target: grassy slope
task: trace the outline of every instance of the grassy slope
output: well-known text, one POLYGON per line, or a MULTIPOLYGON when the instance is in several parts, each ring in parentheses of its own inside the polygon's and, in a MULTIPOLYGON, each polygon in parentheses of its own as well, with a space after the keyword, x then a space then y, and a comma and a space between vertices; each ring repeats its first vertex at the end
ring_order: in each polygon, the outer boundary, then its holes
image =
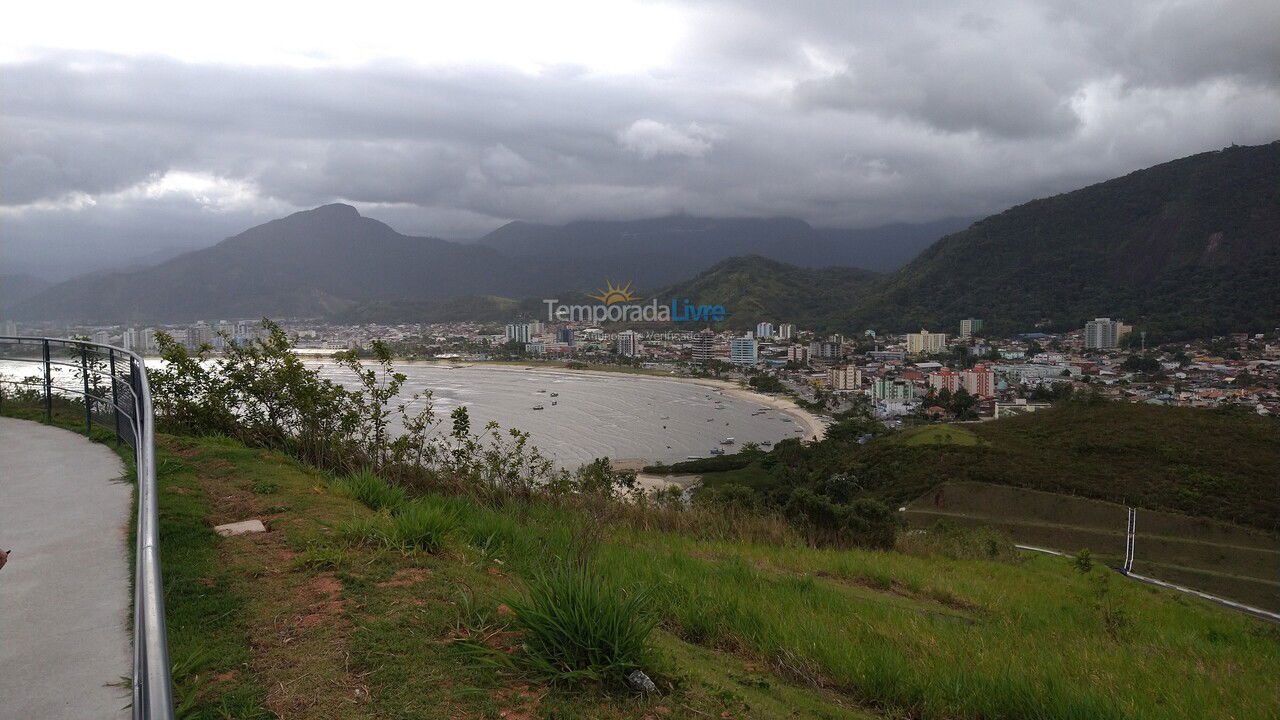
MULTIPOLYGON (((1067 403, 1045 411, 990 422, 908 428, 861 445, 840 449, 832 469, 856 475, 871 496, 899 505, 919 497, 942 481, 975 481, 1077 495, 1152 509, 1202 516, 1278 533, 1280 525, 1280 421, 1247 414, 1113 402, 1067 403)), ((738 471, 702 475, 707 486, 750 478, 752 487, 770 484, 754 465, 738 471)), ((721 462, 734 463, 737 459, 727 455, 721 462)))
POLYGON ((601 570, 625 583, 647 587, 664 622, 655 639, 661 659, 652 672, 667 692, 655 701, 555 689, 476 661, 451 643, 484 627, 497 646, 513 643, 497 611, 546 554, 569 554, 588 523, 580 516, 541 505, 488 511, 458 499, 430 499, 457 512, 460 522, 443 552, 433 555, 370 548, 341 541, 337 528, 371 511, 329 491, 323 476, 285 457, 222 440, 161 437, 160 461, 163 552, 172 654, 183 718, 635 717, 935 717, 1266 717, 1280 701, 1272 680, 1280 671, 1280 636, 1275 627, 1167 592, 1122 582, 1101 568, 1082 576, 1059 559, 1036 557, 1000 562, 705 541, 663 532, 609 531, 596 554, 601 570), (266 520, 271 533, 219 539, 211 525, 252 516, 266 520))
POLYGON ((648 587, 664 625, 656 640, 664 660, 653 672, 669 693, 653 701, 553 689, 474 661, 449 642, 483 627, 497 645, 507 644, 496 608, 520 589, 521 581, 546 555, 567 554, 586 522, 575 514, 540 506, 485 511, 457 498, 431 500, 456 511, 461 524, 438 555, 372 549, 342 542, 334 528, 368 510, 327 490, 322 476, 279 456, 223 442, 164 439, 162 508, 167 526, 182 521, 203 550, 193 552, 194 582, 181 581, 182 569, 169 569, 171 617, 193 619, 173 627, 175 658, 210 634, 216 648, 178 682, 199 717, 221 717, 223 705, 248 708, 256 698, 275 714, 293 717, 641 717, 778 717, 784 707, 799 717, 862 717, 880 711, 923 717, 1263 717, 1280 699, 1270 681, 1280 670, 1280 636, 1273 627, 1165 592, 1121 582, 1100 569, 1081 576, 1060 560, 1036 557, 1008 563, 711 542, 658 532, 610 531, 597 552, 600 569, 624 582, 648 587), (262 516, 273 530, 265 535, 216 539, 205 523, 262 516), (209 514, 199 529, 189 522, 200 502, 209 514))

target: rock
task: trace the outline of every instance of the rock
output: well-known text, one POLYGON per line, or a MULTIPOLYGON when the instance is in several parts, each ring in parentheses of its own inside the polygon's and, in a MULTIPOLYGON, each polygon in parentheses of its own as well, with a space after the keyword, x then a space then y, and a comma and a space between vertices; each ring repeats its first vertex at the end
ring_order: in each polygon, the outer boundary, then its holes
POLYGON ((221 536, 233 536, 251 533, 257 533, 266 532, 266 528, 260 520, 256 519, 243 521, 215 526, 215 531, 221 536))
POLYGON ((632 689, 645 695, 656 694, 657 688, 653 681, 641 670, 636 670, 627 676, 627 680, 632 689))

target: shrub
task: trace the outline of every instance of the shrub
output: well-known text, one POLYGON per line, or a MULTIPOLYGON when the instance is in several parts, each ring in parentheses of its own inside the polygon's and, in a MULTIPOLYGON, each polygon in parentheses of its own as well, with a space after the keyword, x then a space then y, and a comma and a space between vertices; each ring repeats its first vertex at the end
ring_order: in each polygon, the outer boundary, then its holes
POLYGON ((649 654, 647 640, 657 621, 656 616, 649 613, 645 594, 623 589, 589 568, 578 566, 560 566, 550 571, 537 574, 530 583, 527 598, 510 602, 516 625, 525 632, 526 659, 533 670, 559 681, 588 681, 610 684, 623 683, 627 674, 642 667, 649 654))
POLYGON ((1079 572, 1087 574, 1092 570, 1093 566, 1090 552, 1087 548, 1079 551, 1073 558, 1073 565, 1079 572))

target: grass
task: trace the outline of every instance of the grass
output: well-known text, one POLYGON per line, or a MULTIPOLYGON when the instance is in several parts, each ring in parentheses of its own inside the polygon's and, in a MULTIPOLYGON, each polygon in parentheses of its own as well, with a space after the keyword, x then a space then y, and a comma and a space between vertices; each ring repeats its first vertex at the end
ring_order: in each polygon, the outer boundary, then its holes
MULTIPOLYGON (((916 528, 931 528, 937 521, 995 527, 1017 542, 1071 552, 1087 548, 1100 560, 1117 566, 1123 556, 1127 514, 1124 506, 1093 499, 983 483, 954 482, 943 484, 907 505, 906 519, 916 528)), ((1274 536, 1260 531, 1207 519, 1143 509, 1138 514, 1134 571, 1267 609, 1280 610, 1280 545, 1274 536)))
MULTIPOLYGON (((435 552, 387 552, 385 544, 348 543, 341 531, 358 517, 385 532, 394 518, 325 491, 319 475, 291 468, 272 501, 336 503, 325 520, 294 527, 292 510, 275 523, 302 557, 288 569, 305 586, 308 578, 333 578, 340 584, 341 630, 331 641, 372 698, 362 711, 385 717, 492 716, 503 711, 535 717, 645 717, 659 705, 675 716, 773 717, 758 708, 776 707, 782 697, 804 696, 812 717, 879 715, 943 718, 1263 717, 1279 698, 1269 679, 1280 671, 1280 636, 1272 626, 1179 595, 1123 581, 1102 567, 1082 574, 1065 558, 988 556, 988 538, 952 541, 903 553, 816 550, 802 546, 732 542, 643 529, 609 528, 591 553, 603 597, 625 597, 617 589, 643 590, 656 625, 644 669, 660 680, 661 697, 648 700, 605 691, 543 684, 545 675, 518 660, 533 630, 502 611, 504 603, 515 610, 557 559, 573 558, 592 521, 569 509, 520 502, 492 510, 460 498, 428 497, 422 504, 454 519, 435 552), (512 660, 504 665, 482 662, 462 648, 477 643, 512 660)), ((302 677, 313 661, 288 646, 266 651, 292 657, 297 666, 275 660, 264 684, 273 685, 302 677)), ((232 463, 245 488, 270 467, 269 455, 243 449, 232 463)), ((265 616, 290 618, 296 607, 277 605, 265 616)), ((229 449, 209 448, 205 457, 230 459, 229 449)), ((551 639, 543 658, 565 642, 551 639)), ((343 672, 324 686, 343 686, 343 672)))
POLYGON ((648 637, 658 620, 649 613, 644 593, 620 587, 585 566, 565 564, 534 574, 529 583, 527 597, 511 601, 515 628, 523 632, 525 652, 520 654, 535 671, 556 681, 590 681, 601 684, 620 684, 629 673, 647 666, 651 669, 648 637))
POLYGON ((971 446, 978 445, 980 441, 972 431, 963 426, 941 424, 943 425, 931 425, 909 429, 894 437, 894 440, 908 446, 945 444, 963 446, 971 446))
MULTIPOLYGON (((569 508, 522 502, 488 509, 461 498, 429 497, 416 501, 433 516, 434 551, 359 540, 352 530, 386 532, 404 512, 376 511, 334 490, 322 475, 278 454, 245 448, 229 441, 162 437, 161 441, 163 549, 173 657, 184 664, 177 685, 188 717, 416 718, 421 717, 704 718, 1089 718, 1269 717, 1280 704, 1280 631, 1274 626, 1178 594, 1125 581, 1101 566, 1082 574, 1069 559, 987 552, 989 538, 911 536, 901 552, 815 550, 790 541, 760 543, 654 530, 639 522, 616 523, 569 508), (642 698, 597 684, 553 683, 518 660, 537 630, 519 620, 520 602, 555 597, 567 590, 533 590, 557 562, 591 556, 596 582, 578 589, 612 617, 631 592, 644 592, 646 616, 656 623, 635 661, 659 683, 658 697, 642 698), (271 532, 221 539, 209 530, 212 523, 261 517, 271 532), (467 649, 478 645, 512 662, 490 663, 467 649), (264 482, 277 488, 268 495, 253 491, 264 482)), ((596 628, 587 622, 584 629, 547 642, 550 651, 596 628)))
POLYGON ((391 486, 369 470, 365 470, 350 476, 331 479, 329 486, 338 494, 355 500, 376 511, 384 509, 394 510, 400 507, 406 500, 406 493, 403 488, 391 486))

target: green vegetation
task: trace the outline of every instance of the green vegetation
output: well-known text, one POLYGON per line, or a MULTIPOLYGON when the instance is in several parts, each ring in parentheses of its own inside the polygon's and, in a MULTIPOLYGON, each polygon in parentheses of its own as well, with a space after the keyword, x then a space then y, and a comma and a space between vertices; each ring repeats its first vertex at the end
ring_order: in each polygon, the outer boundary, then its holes
POLYGON ((821 328, 830 326, 833 312, 850 306, 861 298, 878 274, 861 269, 835 267, 815 269, 798 267, 754 255, 724 259, 692 279, 674 285, 655 294, 659 297, 687 298, 696 303, 721 304, 733 314, 722 325, 732 328, 753 328, 758 317, 782 317, 803 327, 821 328))
POLYGON ((785 440, 771 453, 726 455, 711 461, 692 461, 669 466, 668 471, 701 473, 708 487, 765 469, 771 476, 766 492, 778 492, 780 488, 807 487, 838 501, 866 497, 897 506, 921 496, 943 481, 977 481, 1077 495, 1152 509, 1212 518, 1277 533, 1280 529, 1280 422, 1247 413, 1112 402, 1085 396, 1061 402, 1048 410, 990 422, 912 427, 859 444, 859 434, 868 427, 866 419, 846 419, 832 426, 822 442, 807 445, 785 440))
POLYGON ((832 305, 821 315, 833 329, 858 330, 870 327, 899 331, 953 327, 981 306, 989 333, 1006 334, 1029 331, 1046 318, 1050 329, 1080 328, 1085 320, 1101 315, 1122 318, 1151 333, 1149 338, 1202 337, 1236 331, 1271 329, 1280 313, 1280 296, 1274 291, 1280 274, 1280 246, 1274 241, 1280 231, 1280 141, 1256 147, 1233 147, 1183 158, 1075 191, 1017 206, 940 240, 902 269, 863 289, 849 312, 832 305))
POLYGON ((929 425, 921 427, 907 429, 886 441, 910 446, 944 444, 951 444, 965 446, 974 446, 979 444, 979 439, 970 429, 959 425, 929 425))
MULTIPOLYGON (((599 522, 599 516, 583 508, 535 502, 489 508, 462 497, 426 496, 423 502, 452 510, 458 521, 435 552, 356 544, 326 531, 356 516, 380 516, 333 493, 315 494, 325 478, 280 456, 211 441, 164 441, 194 469, 228 465, 221 471, 203 470, 202 492, 251 503, 260 497, 241 490, 266 475, 282 489, 273 500, 289 507, 268 516, 271 534, 215 540, 241 598, 253 660, 241 666, 266 692, 266 708, 277 715, 313 716, 309 708, 332 708, 325 717, 497 716, 578 717, 773 717, 780 698, 804 698, 793 706, 800 717, 1010 718, 1264 716, 1278 699, 1268 679, 1280 670, 1280 639, 1270 625, 1164 591, 1120 581, 1103 567, 1082 574, 1068 559, 1008 556, 1002 541, 991 559, 988 542, 953 529, 939 535, 940 547, 903 545, 914 554, 813 549, 794 543, 728 542, 599 522), (616 687, 616 671, 543 685, 548 671, 533 658, 557 658, 572 636, 600 648, 642 632, 650 621, 658 623, 637 662, 659 684, 658 696, 643 699, 616 687), (608 624, 555 624, 528 607, 557 615, 575 603, 613 618, 608 624), (571 573, 540 587, 563 561, 586 553, 598 583, 576 586, 571 573), (641 593, 644 613, 621 610, 641 593), (295 558, 282 566, 271 555, 284 550, 295 558), (262 542, 279 550, 245 554, 262 542), (531 625, 551 635, 542 646, 531 625), (574 602, 547 602, 574 593, 574 602), (581 538, 599 538, 584 549, 581 538)), ((191 706, 212 716, 221 701, 217 684, 191 706)), ((584 666, 564 661, 556 669, 584 666)))
MULTIPOLYGON (((932 532, 940 522, 968 527, 992 527, 1019 543, 1067 551, 1088 549, 1090 559, 1118 567, 1125 553, 1127 510, 1123 505, 1071 495, 975 482, 946 482, 906 505, 905 516, 912 527, 932 532)), ((1134 571, 1269 610, 1280 611, 1280 542, 1273 534, 1199 517, 1141 509, 1138 513, 1134 571)))
POLYGON ((582 489, 563 495, 508 495, 497 503, 484 493, 419 492, 414 499, 393 502, 371 477, 334 479, 279 452, 252 448, 225 437, 161 437, 162 519, 166 529, 166 581, 181 704, 186 717, 363 717, 752 718, 1100 718, 1265 717, 1280 700, 1270 679, 1280 672, 1280 639, 1273 626, 1180 595, 1123 581, 1096 564, 1086 572, 1069 559, 1012 555, 999 535, 950 527, 899 539, 896 552, 810 547, 802 537, 730 517, 737 534, 709 534, 673 518, 706 509, 672 510, 644 501, 623 505, 582 489), (346 529, 359 526, 386 530, 413 506, 450 520, 433 526, 430 544, 365 542, 346 529), (258 516, 271 530, 267 534, 218 538, 209 525, 258 516), (653 678, 659 693, 642 698, 621 687, 616 675, 637 666, 653 678))
POLYGON ((528 584, 528 597, 513 601, 514 627, 524 635, 524 656, 535 671, 558 681, 591 681, 602 685, 619 684, 633 671, 653 666, 648 638, 658 620, 647 613, 645 594, 616 586, 610 579, 585 566, 562 565, 533 574, 528 584))

